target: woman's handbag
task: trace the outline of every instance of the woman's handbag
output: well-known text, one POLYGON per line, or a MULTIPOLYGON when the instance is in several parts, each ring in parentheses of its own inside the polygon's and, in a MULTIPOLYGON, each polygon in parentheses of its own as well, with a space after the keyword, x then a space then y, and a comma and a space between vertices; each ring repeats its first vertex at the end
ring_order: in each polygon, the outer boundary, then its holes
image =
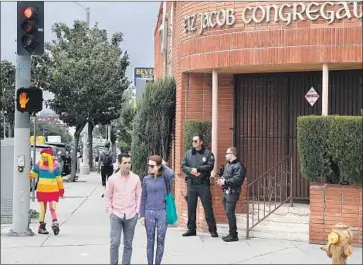
POLYGON ((171 188, 170 183, 166 177, 164 176, 163 175, 166 186, 167 194, 165 197, 166 211, 166 216, 167 224, 171 224, 171 225, 176 223, 178 219, 177 211, 176 209, 175 200, 173 195, 171 192, 171 188))

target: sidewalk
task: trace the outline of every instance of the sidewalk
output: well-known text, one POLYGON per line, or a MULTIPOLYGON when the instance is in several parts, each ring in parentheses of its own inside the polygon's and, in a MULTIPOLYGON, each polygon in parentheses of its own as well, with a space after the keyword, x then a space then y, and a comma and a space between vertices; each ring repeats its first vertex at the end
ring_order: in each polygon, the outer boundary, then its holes
MULTIPOLYGON (((17 263, 38 264, 109 264, 109 219, 104 209, 103 200, 100 196, 103 190, 100 184, 100 176, 92 172, 90 176, 82 177, 75 183, 65 183, 65 198, 59 202, 57 209, 61 228, 60 234, 56 237, 52 234, 46 236, 37 234, 33 237, 15 238, 5 236, 6 232, 10 230, 10 225, 1 225, 1 264, 13 264, 17 263)), ((253 239, 246 241, 242 236, 239 242, 225 243, 219 238, 212 238, 206 234, 200 234, 196 237, 186 238, 181 237, 182 230, 175 228, 169 228, 167 235, 163 264, 170 264, 293 264, 332 264, 330 260, 318 245, 288 241, 278 241, 262 239, 253 239)), ((132 264, 146 264, 146 237, 144 228, 139 223, 135 233, 132 264)), ((362 258, 362 248, 355 248, 352 255, 348 260, 348 264, 361 264, 362 258)), ((34 232, 37 232, 37 221, 30 225, 34 232)), ((38 209, 38 205, 31 202, 31 209, 38 209)))

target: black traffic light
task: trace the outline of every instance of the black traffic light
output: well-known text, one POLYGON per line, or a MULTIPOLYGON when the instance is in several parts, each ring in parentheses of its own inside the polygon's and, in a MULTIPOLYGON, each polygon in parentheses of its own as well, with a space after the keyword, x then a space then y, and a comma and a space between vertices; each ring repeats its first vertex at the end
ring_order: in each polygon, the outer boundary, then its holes
POLYGON ((43 104, 42 89, 36 88, 37 87, 33 87, 29 88, 21 88, 17 90, 16 102, 17 110, 21 112, 25 112, 34 113, 38 112, 42 110, 43 104))
POLYGON ((17 4, 17 55, 43 55, 44 51, 44 1, 18 1, 17 4))

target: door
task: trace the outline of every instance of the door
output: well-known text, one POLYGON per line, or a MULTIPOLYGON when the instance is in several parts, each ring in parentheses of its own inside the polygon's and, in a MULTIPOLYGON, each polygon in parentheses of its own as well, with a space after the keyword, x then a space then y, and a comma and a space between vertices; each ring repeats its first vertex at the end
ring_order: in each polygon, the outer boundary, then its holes
MULTIPOLYGON (((303 72, 298 73, 259 74, 235 75, 236 112, 235 141, 240 157, 247 169, 247 175, 249 182, 253 181, 288 155, 292 153, 293 166, 294 196, 297 201, 309 201, 309 181, 301 176, 299 164, 299 158, 297 150, 296 129, 297 117, 304 115, 321 115, 322 72, 303 72), (316 103, 312 106, 305 100, 305 95, 313 87, 320 96, 316 103)), ((362 76, 359 71, 330 71, 329 76, 329 114, 352 115, 360 115, 360 110, 363 106, 362 76)))

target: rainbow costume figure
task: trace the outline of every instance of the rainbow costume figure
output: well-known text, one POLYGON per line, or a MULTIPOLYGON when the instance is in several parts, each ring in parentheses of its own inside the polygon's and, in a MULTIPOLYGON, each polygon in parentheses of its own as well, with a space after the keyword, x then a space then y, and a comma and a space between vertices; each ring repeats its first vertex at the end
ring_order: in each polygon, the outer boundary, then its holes
POLYGON ((38 178, 37 187, 36 186, 37 195, 37 199, 40 204, 40 213, 39 218, 40 224, 38 230, 38 234, 49 234, 46 228, 45 217, 46 212, 48 203, 53 223, 52 224, 52 229, 55 235, 59 235, 59 226, 56 214, 56 207, 59 197, 63 197, 64 193, 64 188, 63 181, 61 175, 61 170, 58 161, 53 160, 53 150, 50 148, 46 148, 41 151, 41 157, 40 162, 34 165, 30 173, 30 179, 38 178))

